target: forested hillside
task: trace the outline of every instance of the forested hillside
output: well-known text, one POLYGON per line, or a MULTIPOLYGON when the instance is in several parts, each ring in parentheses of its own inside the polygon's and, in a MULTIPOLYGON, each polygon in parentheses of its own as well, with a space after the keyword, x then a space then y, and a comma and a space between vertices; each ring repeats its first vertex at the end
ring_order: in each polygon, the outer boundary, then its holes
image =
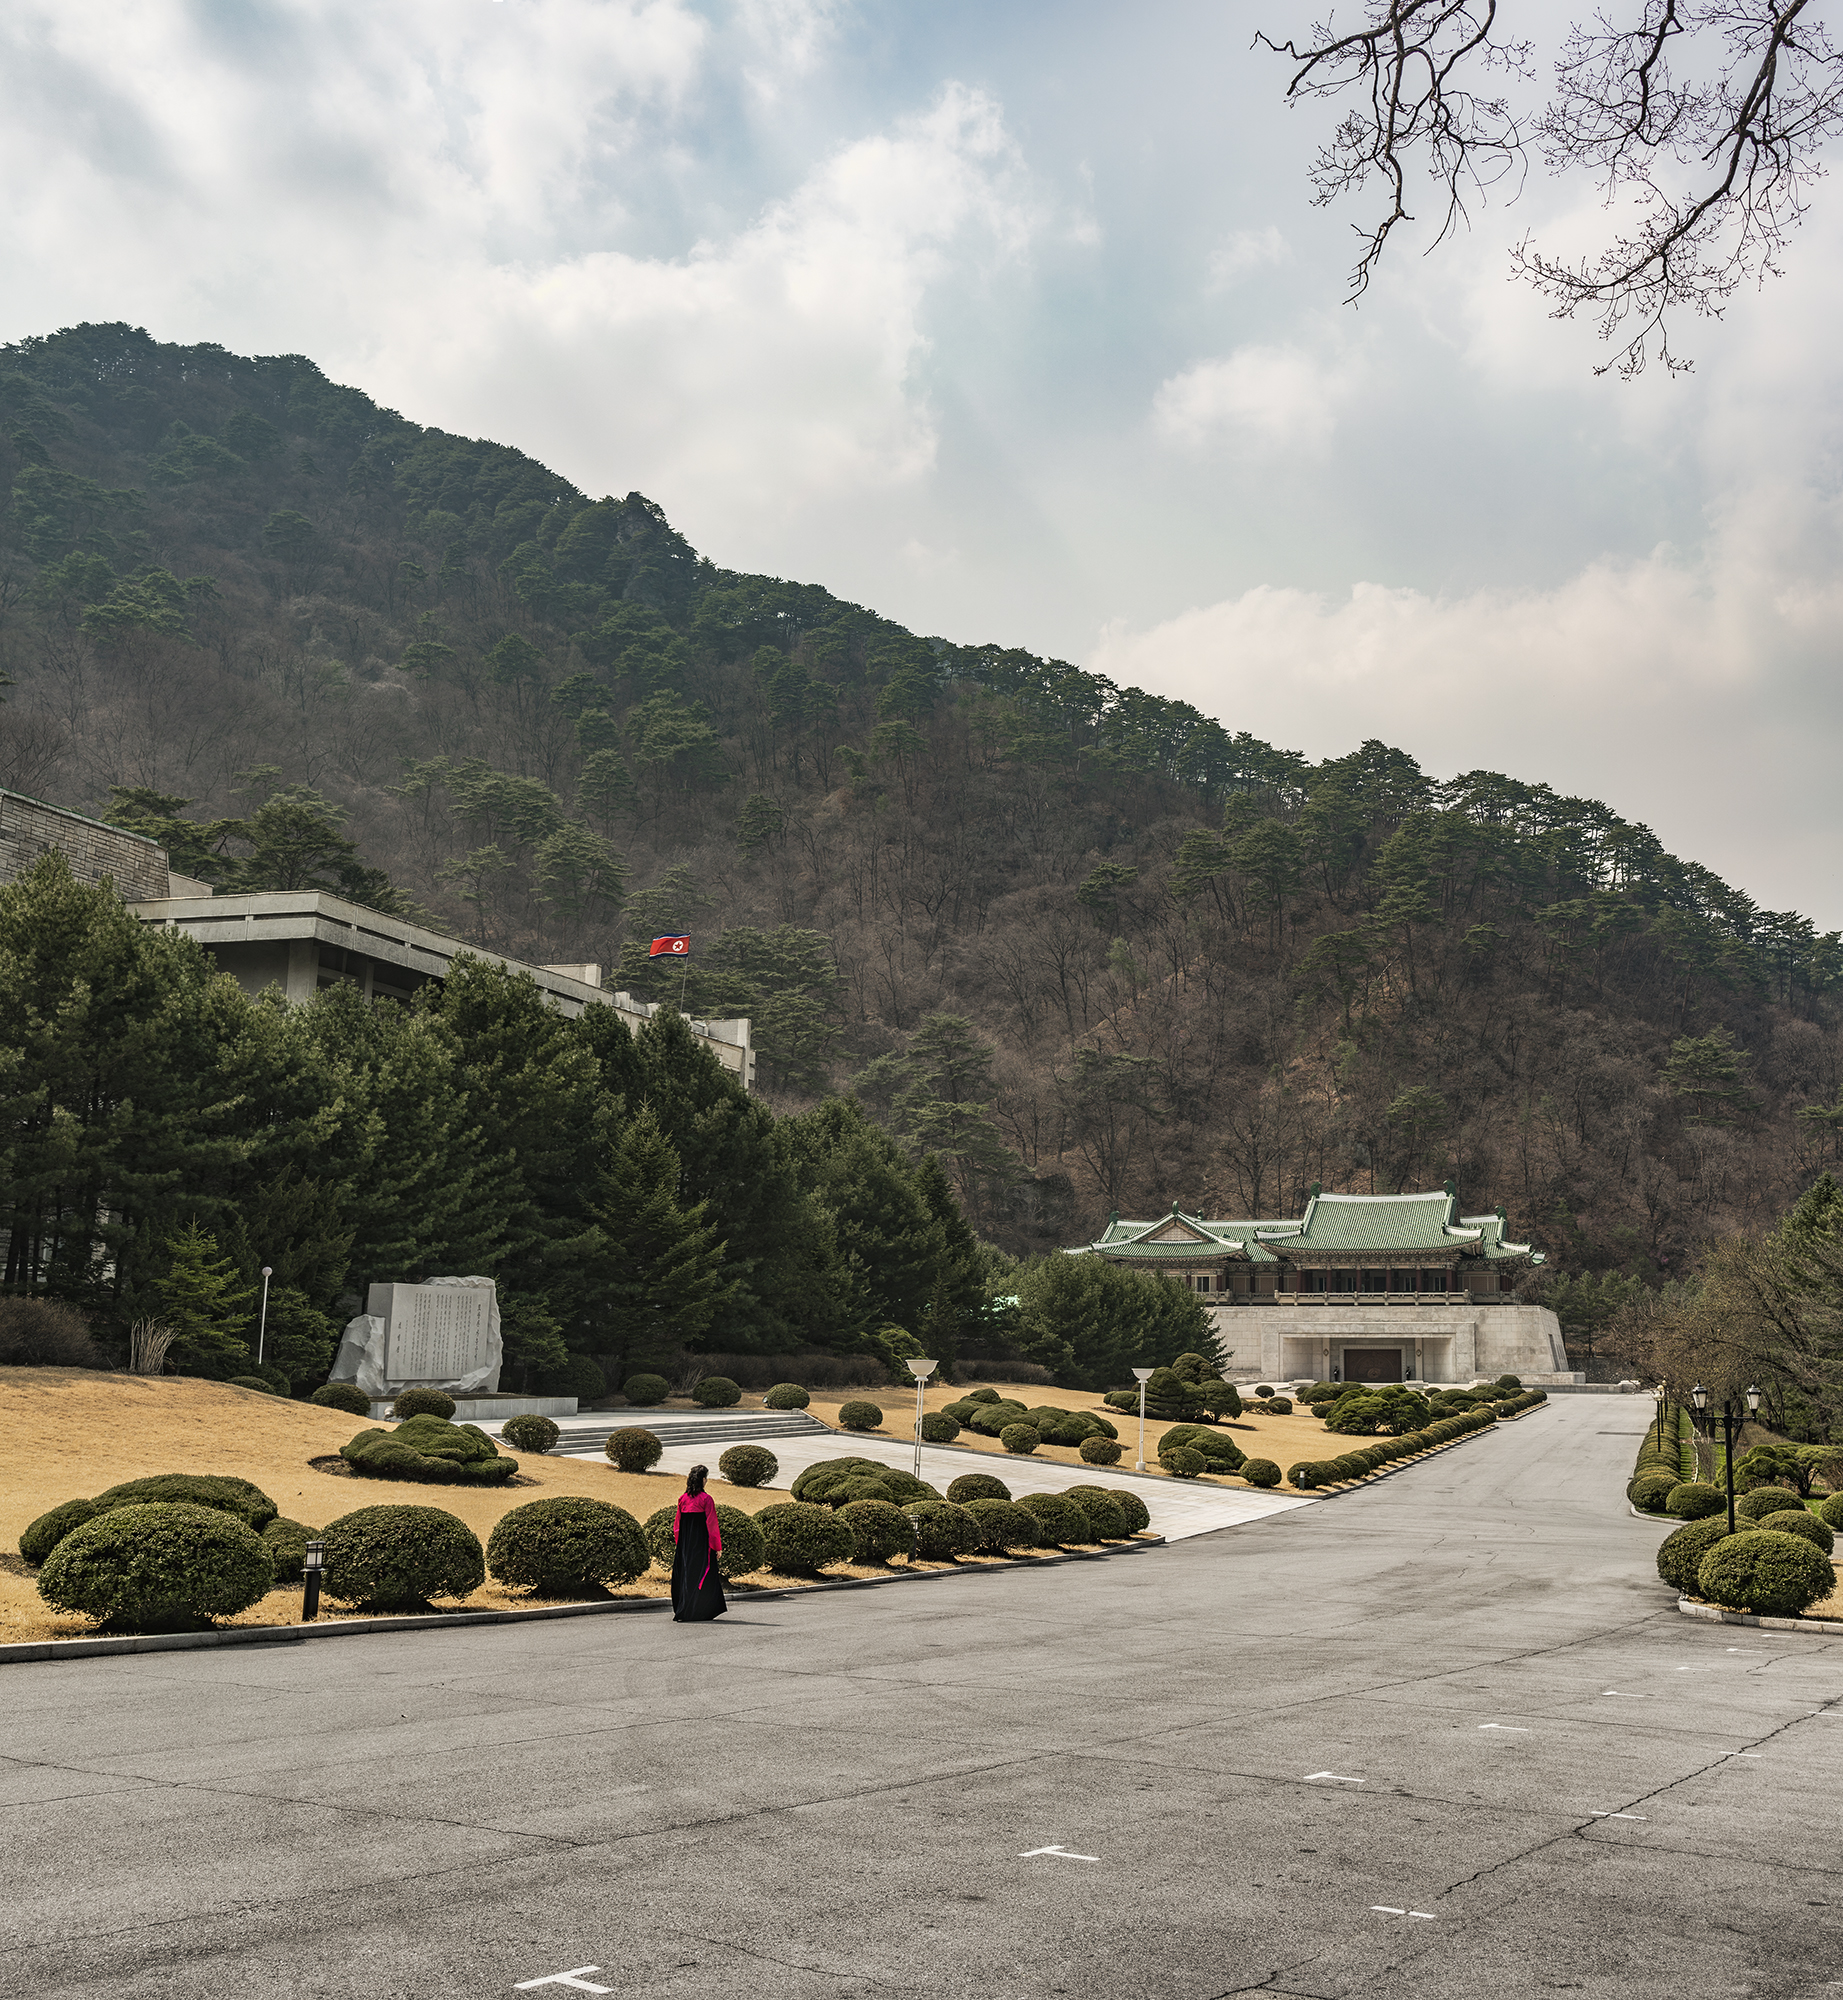
MULTIPOLYGON (((0 350, 0 466, 7 474, 0 577, 0 784, 155 831, 182 868, 227 885, 327 887, 422 908, 444 927, 530 960, 604 959, 622 985, 703 1011, 753 1013, 769 1098, 794 1111, 848 1085, 914 1156, 938 1155, 981 1233, 1016 1251, 1085 1238, 1107 1215, 1181 1204, 1230 1216, 1295 1211, 1311 1181, 1354 1192, 1457 1179, 1469 1208, 1503 1202, 1563 1269, 1623 1269, 1654 1282, 1719 1233, 1768 1225, 1838 1150, 1840 940, 1766 911, 1602 805, 1487 769, 1434 778, 1412 758, 1414 725, 1319 765, 1176 704, 1024 652, 918 636, 815 585, 730 573, 691 549, 646 497, 592 499, 512 448, 420 428, 295 357, 246 359, 107 325, 0 350), (663 929, 693 934, 693 965, 655 985, 643 941, 663 929)), ((1480 742, 1515 745, 1514 705, 1480 685, 1480 742)))

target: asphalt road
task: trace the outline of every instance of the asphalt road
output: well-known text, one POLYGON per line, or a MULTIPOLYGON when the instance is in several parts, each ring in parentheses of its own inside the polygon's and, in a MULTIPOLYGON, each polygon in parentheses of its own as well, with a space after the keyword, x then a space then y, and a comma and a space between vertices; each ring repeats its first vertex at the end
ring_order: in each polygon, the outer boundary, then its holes
POLYGON ((0 1669, 3 1992, 49 1996, 489 1996, 566 1972, 534 1993, 836 2000, 841 1996, 1375 1996, 1843 1996, 1843 1643, 1682 1620, 1650 1566, 1659 1528, 1628 1517, 1619 1498, 1646 1405, 1584 1395, 1346 1497, 1141 1556, 753 1605, 710 1627, 644 1616, 0 1669))

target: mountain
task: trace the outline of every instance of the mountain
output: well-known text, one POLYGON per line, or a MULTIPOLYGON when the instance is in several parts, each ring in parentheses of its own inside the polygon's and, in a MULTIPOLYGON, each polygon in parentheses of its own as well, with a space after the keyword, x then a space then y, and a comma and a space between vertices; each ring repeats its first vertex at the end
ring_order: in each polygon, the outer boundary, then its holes
POLYGON ((1109 1212, 1296 1213, 1309 1184, 1360 1192, 1457 1180, 1468 1210, 1503 1203, 1561 1270, 1622 1270, 1656 1283, 1713 1237, 1766 1224, 1839 1152, 1841 942, 1793 913, 1770 913, 1600 804, 1485 770, 1432 778, 1407 751, 1370 741, 1321 764, 1223 727, 1194 709, 1025 652, 919 636, 816 585, 729 572, 693 550, 644 495, 592 499, 515 448, 420 427, 295 356, 246 358, 109 324, 0 348, 0 666, 13 682, 0 717, 0 783, 159 833, 182 868, 229 886, 327 885, 532 961, 604 960, 622 984, 702 1012, 753 1014, 768 1094, 790 1107, 847 1086, 916 1150, 940 1155, 980 1232, 1015 1252, 1089 1238, 1109 1212), (652 967, 646 940, 682 930, 695 940, 690 966, 652 967))

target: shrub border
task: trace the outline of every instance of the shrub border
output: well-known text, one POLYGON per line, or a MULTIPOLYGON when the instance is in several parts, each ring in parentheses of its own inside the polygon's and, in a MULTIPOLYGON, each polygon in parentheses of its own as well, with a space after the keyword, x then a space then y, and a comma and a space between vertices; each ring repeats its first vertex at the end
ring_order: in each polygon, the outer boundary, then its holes
MULTIPOLYGON (((321 1619, 310 1625, 236 1627, 208 1632, 26 1642, 0 1645, 0 1665, 50 1663, 107 1655, 205 1649, 222 1646, 301 1643, 316 1640, 437 1629, 453 1631, 568 1617, 670 1611, 670 1598, 631 1598, 612 1601, 413 1615, 385 1615, 362 1619, 321 1619)), ((868 1578, 826 1579, 803 1587, 750 1589, 745 1600, 750 1603, 811 1596, 815 1591, 859 1589, 1044 1567, 1052 1563, 1104 1560, 1165 1547, 1164 1537, 1146 1533, 1125 1544, 1092 1550, 1079 1550, 982 1562, 975 1567, 954 1567, 868 1578)))

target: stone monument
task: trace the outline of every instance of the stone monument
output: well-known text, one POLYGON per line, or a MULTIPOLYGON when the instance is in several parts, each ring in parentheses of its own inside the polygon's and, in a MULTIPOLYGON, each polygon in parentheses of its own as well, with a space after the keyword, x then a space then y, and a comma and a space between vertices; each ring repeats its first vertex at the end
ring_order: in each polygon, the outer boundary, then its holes
POLYGON ((373 1284, 369 1289, 366 1312, 353 1318, 346 1327, 329 1380, 350 1382, 374 1399, 387 1399, 408 1387, 436 1387, 453 1394, 497 1392, 502 1356, 500 1317, 494 1280, 484 1277, 436 1277, 419 1284, 373 1284))

